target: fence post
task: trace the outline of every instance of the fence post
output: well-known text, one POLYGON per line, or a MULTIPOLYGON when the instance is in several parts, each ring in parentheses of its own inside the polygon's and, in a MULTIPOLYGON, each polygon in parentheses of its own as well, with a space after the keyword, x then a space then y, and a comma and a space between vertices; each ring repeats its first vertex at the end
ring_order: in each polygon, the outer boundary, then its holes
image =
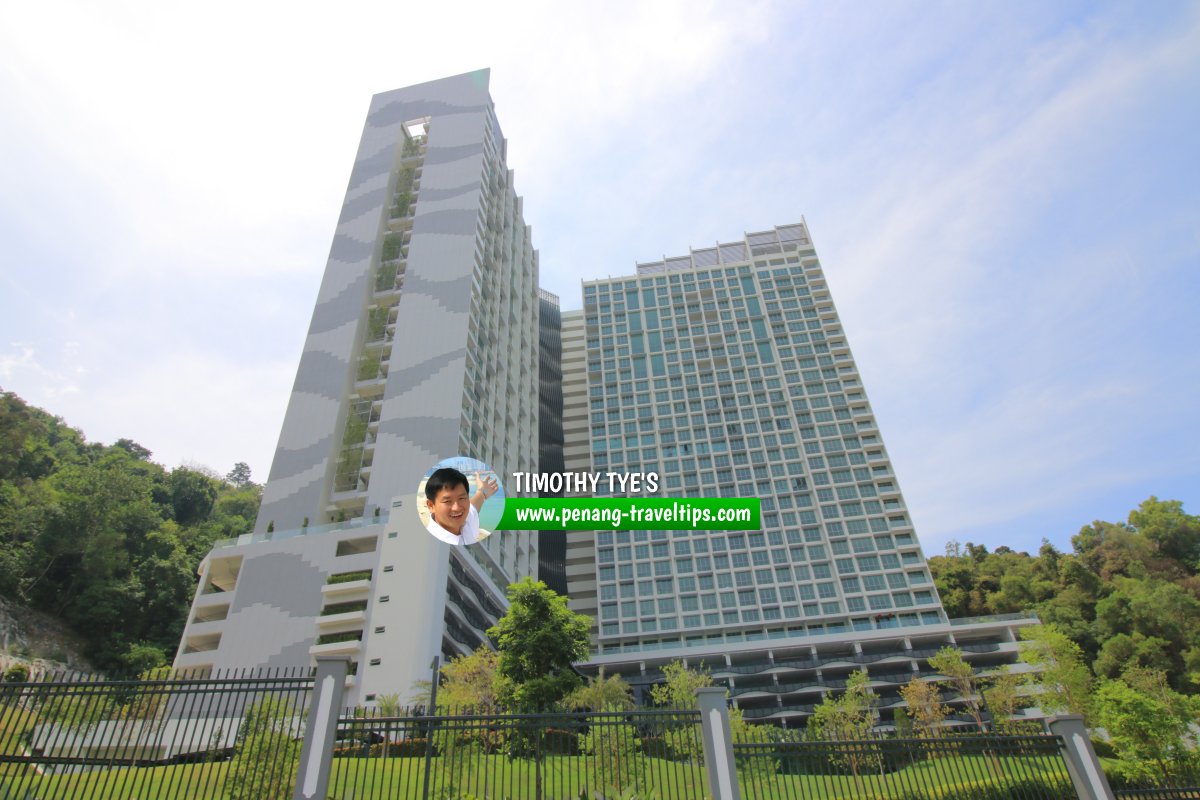
POLYGON ((733 751, 726 697, 727 690, 723 687, 704 687, 696 690, 701 717, 705 763, 711 793, 714 800, 740 800, 740 790, 733 751))
POLYGON ((326 799, 331 768, 332 754, 350 659, 346 656, 318 656, 313 698, 309 708, 304 741, 298 768, 293 800, 326 799))
POLYGON ((1080 800, 1114 800, 1114 795, 1093 748, 1085 726, 1083 717, 1078 715, 1060 715, 1048 717, 1045 721, 1048 730, 1062 739, 1065 747, 1064 752, 1069 774, 1080 800))

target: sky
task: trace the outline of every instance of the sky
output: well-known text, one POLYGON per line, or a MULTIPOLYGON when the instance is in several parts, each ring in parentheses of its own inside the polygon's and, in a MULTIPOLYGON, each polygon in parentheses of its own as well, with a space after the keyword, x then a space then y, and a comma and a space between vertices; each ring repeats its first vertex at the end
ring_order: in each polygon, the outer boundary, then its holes
POLYGON ((1044 538, 1064 550, 1080 527, 1098 519, 1117 521, 1152 494, 1200 514, 1200 135, 1200 2, 744 2, 470 3, 78 2, 0 4, 0 387, 65 419, 96 442, 133 438, 165 465, 203 465, 223 474, 241 460, 266 478, 370 98, 378 92, 485 67, 547 288, 578 309, 581 282, 805 217, 925 552, 939 554, 950 539, 1035 551, 1044 538))

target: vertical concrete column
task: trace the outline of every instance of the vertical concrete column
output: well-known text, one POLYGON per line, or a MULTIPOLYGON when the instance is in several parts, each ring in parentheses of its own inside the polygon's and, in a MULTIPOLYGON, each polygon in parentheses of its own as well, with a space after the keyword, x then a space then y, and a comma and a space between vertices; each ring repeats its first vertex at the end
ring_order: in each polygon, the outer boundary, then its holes
POLYGON ((1114 800, 1114 795, 1092 746, 1082 717, 1077 715, 1062 715, 1046 718, 1046 726, 1051 733, 1061 737, 1065 745, 1064 754, 1070 776, 1080 800, 1114 800))
POLYGON ((318 656, 313 698, 309 709, 305 734, 298 768, 293 800, 324 800, 328 795, 328 787, 335 736, 350 660, 347 656, 318 656))
POLYGON ((701 717, 706 771, 713 800, 740 800, 740 792, 733 751, 731 733, 725 696, 726 690, 720 687, 704 687, 696 690, 701 717))

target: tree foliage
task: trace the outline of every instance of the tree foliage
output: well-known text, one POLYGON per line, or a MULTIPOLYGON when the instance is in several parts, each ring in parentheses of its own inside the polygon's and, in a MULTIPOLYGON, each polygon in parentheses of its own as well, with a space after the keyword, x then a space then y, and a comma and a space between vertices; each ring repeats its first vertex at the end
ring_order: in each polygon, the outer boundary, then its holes
POLYGON ((984 702, 992 717, 991 723, 993 732, 1002 733, 1018 733, 1020 722, 1013 718, 1026 704, 1020 690, 1023 682, 1021 675, 1009 671, 1007 666, 1001 666, 999 672, 992 677, 991 685, 983 691, 984 702))
POLYGON ((817 738, 831 740, 854 740, 866 738, 876 723, 877 698, 869 687, 870 679, 865 670, 856 670, 847 679, 845 691, 841 695, 826 694, 821 704, 817 705, 808 724, 809 733, 817 738))
POLYGON ((1029 673, 1031 682, 1039 688, 1038 703, 1047 712, 1063 712, 1082 715, 1091 721, 1091 694, 1093 678, 1084 661, 1081 648, 1054 625, 1041 625, 1022 629, 1021 659, 1036 667, 1036 671, 1029 673))
POLYGON ((228 482, 239 489, 244 488, 251 484, 251 469, 247 463, 243 462, 237 462, 225 478, 228 482))
POLYGON ((1135 667, 1124 679, 1102 681, 1096 692, 1096 720, 1107 732, 1127 771, 1146 779, 1170 775, 1174 768, 1197 758, 1187 742, 1189 724, 1200 720, 1200 708, 1192 698, 1188 698, 1171 690, 1162 672, 1135 667))
POLYGON ((248 709, 238 731, 234 755, 225 787, 230 800, 286 800, 291 796, 301 749, 299 732, 303 730, 302 715, 278 701, 263 700, 248 709))
POLYGON ((441 679, 437 699, 438 713, 455 713, 469 711, 480 714, 492 714, 501 712, 498 690, 499 686, 498 664, 499 654, 484 645, 471 654, 454 658, 440 668, 441 679))
MULTIPOLYGON (((827 693, 821 704, 817 705, 807 725, 807 734, 814 739, 844 741, 862 740, 868 737, 875 725, 878 700, 869 685, 870 679, 866 670, 857 670, 848 677, 845 690, 839 697, 827 693)), ((864 772, 878 769, 881 763, 879 753, 866 749, 850 749, 832 757, 833 761, 849 768, 856 779, 864 772)))
POLYGON ((602 667, 597 677, 588 677, 584 685, 571 692, 564 700, 564 705, 569 709, 598 711, 613 710, 628 710, 634 707, 632 688, 620 675, 606 676, 602 667))
POLYGON ((545 583, 527 578, 508 587, 509 610, 487 633, 498 643, 498 698, 506 708, 516 711, 542 711, 552 709, 583 682, 571 666, 588 655, 590 619, 569 609, 565 598, 547 587, 545 583))
POLYGON ((900 689, 901 698, 907 705, 905 712, 911 723, 912 734, 922 738, 930 738, 937 734, 949 713, 949 707, 942 701, 940 692, 936 683, 922 680, 915 676, 910 682, 900 689))
POLYGON ((663 667, 664 683, 651 687, 651 698, 657 705, 680 710, 694 709, 698 707, 697 689, 714 686, 710 672, 704 668, 692 669, 681 661, 673 661, 663 667))
POLYGON ((982 732, 985 728, 982 712, 982 702, 983 680, 969 663, 964 660, 960 651, 952 646, 942 647, 934 656, 929 658, 929 666, 944 676, 939 682, 958 693, 968 712, 974 720, 978 730, 982 732))
POLYGON ((980 545, 951 543, 945 556, 930 558, 929 564, 946 609, 951 617, 995 614, 1031 610, 1079 648, 1078 661, 1101 677, 1116 678, 1129 662, 1163 671, 1175 691, 1196 692, 1200 687, 1190 676, 1200 672, 1200 518, 1186 513, 1181 502, 1150 497, 1131 512, 1125 522, 1096 521, 1082 528, 1072 539, 1072 553, 1062 553, 1046 542, 1035 556, 1001 547, 992 552, 980 545))
POLYGON ((100 668, 133 674, 165 662, 174 654, 195 587, 196 566, 217 539, 234 537, 251 530, 258 510, 259 487, 249 483, 239 487, 193 468, 181 467, 168 471, 150 460, 151 451, 128 438, 109 446, 88 442, 80 432, 9 393, 0 393, 0 595, 26 606, 60 617, 85 639, 87 657, 100 668))
MULTIPOLYGON (((687 710, 698 708, 697 689, 714 686, 710 672, 702 666, 696 669, 690 668, 681 659, 666 664, 663 668, 664 683, 651 687, 651 699, 656 704, 670 709, 687 710)), ((666 748, 677 758, 698 759, 702 752, 702 740, 698 725, 677 721, 664 723, 659 729, 666 748)))

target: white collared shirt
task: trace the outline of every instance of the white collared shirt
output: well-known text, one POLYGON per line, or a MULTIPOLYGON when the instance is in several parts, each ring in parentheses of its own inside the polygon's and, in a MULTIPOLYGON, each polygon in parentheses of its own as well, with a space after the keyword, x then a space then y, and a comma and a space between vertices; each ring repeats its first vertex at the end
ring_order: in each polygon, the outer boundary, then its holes
POLYGON ((431 515, 427 529, 429 533, 439 540, 451 545, 462 546, 473 544, 480 540, 480 525, 478 513, 473 504, 469 504, 468 514, 460 534, 456 535, 442 527, 431 515))

